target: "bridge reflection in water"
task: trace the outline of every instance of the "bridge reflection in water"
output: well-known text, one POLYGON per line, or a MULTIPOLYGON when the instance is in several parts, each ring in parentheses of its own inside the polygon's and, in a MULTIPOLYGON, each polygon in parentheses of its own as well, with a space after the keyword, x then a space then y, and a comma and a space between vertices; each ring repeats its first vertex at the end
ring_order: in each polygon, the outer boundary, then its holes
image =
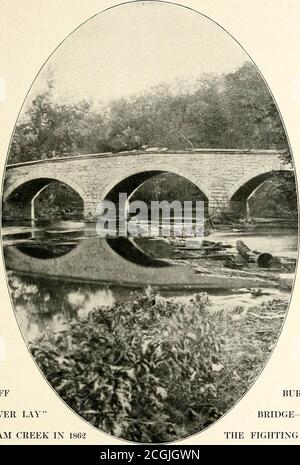
MULTIPOLYGON (((253 283, 241 277, 231 277, 196 274, 193 264, 175 262, 171 259, 174 249, 167 241, 141 238, 131 239, 124 238, 106 239, 95 236, 92 229, 80 228, 72 233, 72 240, 49 241, 43 245, 41 239, 17 245, 5 245, 4 253, 12 299, 19 323, 26 339, 29 340, 41 334, 47 328, 53 331, 60 331, 72 318, 85 316, 93 308, 99 306, 112 306, 114 302, 126 300, 132 292, 145 289, 149 285, 164 295, 189 295, 196 291, 206 290, 210 293, 231 293, 233 289, 238 289, 257 285, 257 279, 253 279, 253 283)), ((270 281, 261 281, 261 287, 271 287, 270 281)), ((294 239, 291 235, 292 240, 290 246, 295 249, 294 239)))
POLYGON ((144 288, 149 285, 159 287, 178 288, 201 288, 205 289, 214 288, 238 288, 243 287, 245 280, 241 278, 229 278, 221 276, 217 279, 207 276, 200 276, 194 272, 194 266, 187 264, 176 264, 168 260, 168 252, 164 258, 156 258, 155 253, 151 253, 151 240, 148 241, 147 251, 141 248, 138 239, 117 238, 113 239, 106 239, 95 236, 82 238, 77 245, 70 243, 70 250, 62 255, 44 259, 32 255, 31 247, 17 246, 8 246, 3 250, 7 269, 39 276, 67 280, 84 281, 102 283, 116 283, 120 285, 135 288, 144 288))

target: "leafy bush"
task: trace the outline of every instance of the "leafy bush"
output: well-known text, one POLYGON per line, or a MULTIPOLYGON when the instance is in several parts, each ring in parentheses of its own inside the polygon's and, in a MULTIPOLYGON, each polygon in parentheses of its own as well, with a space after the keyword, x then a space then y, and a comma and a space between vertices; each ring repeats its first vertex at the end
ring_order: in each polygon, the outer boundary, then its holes
POLYGON ((175 439, 199 431, 219 417, 223 413, 216 408, 217 382, 224 367, 219 363, 220 345, 218 334, 218 314, 208 310, 209 303, 206 293, 196 294, 187 304, 168 301, 148 289, 145 295, 135 294, 133 300, 121 305, 117 304, 110 308, 101 307, 94 310, 86 318, 79 321, 73 320, 69 328, 59 333, 44 335, 30 344, 32 354, 48 380, 65 402, 75 411, 92 424, 104 431, 129 440, 144 442, 160 442, 175 439))

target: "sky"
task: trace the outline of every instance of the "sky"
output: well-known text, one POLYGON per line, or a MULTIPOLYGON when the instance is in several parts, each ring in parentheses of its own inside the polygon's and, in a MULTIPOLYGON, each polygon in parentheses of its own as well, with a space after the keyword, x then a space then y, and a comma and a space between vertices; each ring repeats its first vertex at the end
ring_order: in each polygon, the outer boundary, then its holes
POLYGON ((221 74, 235 71, 249 58, 237 42, 218 25, 200 14, 177 5, 152 2, 139 2, 117 6, 90 19, 69 36, 53 54, 43 68, 33 86, 28 98, 27 104, 46 87, 47 79, 52 78, 55 83, 55 100, 74 102, 84 99, 88 99, 94 102, 106 103, 110 100, 141 92, 161 83, 171 83, 175 80, 193 80, 205 73, 221 74))

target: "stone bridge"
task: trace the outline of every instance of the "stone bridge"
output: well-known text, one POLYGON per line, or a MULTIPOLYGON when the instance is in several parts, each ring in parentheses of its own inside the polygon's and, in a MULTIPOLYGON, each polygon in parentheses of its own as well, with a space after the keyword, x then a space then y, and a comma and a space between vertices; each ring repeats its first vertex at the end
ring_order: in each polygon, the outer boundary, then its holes
POLYGON ((34 218, 34 202, 36 198, 43 189, 54 181, 58 181, 70 187, 79 194, 82 201, 84 217, 92 219, 96 217, 96 209, 98 202, 106 198, 113 198, 120 192, 126 192, 128 196, 147 180, 160 173, 172 173, 182 176, 197 186, 207 204, 210 213, 238 206, 240 213, 245 212, 248 198, 259 186, 275 172, 282 171, 292 171, 292 167, 283 164, 280 156, 282 152, 267 150, 210 150, 200 149, 188 151, 174 152, 155 149, 149 150, 118 153, 82 155, 20 163, 6 166, 3 194, 3 219, 20 218, 34 218))

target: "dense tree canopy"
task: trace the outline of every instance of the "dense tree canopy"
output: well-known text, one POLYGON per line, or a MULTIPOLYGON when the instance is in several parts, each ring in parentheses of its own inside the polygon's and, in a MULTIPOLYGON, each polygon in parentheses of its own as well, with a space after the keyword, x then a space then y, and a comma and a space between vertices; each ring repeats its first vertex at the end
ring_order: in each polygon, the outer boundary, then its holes
POLYGON ((53 97, 54 83, 50 83, 48 90, 36 97, 17 125, 12 141, 9 159, 10 163, 78 154, 138 149, 144 146, 167 147, 171 149, 202 148, 281 149, 287 149, 287 139, 276 106, 264 82, 252 64, 247 62, 236 72, 221 76, 206 75, 191 83, 179 83, 175 86, 164 84, 155 87, 141 94, 115 100, 96 110, 92 102, 82 101, 74 104, 58 103, 53 97))

